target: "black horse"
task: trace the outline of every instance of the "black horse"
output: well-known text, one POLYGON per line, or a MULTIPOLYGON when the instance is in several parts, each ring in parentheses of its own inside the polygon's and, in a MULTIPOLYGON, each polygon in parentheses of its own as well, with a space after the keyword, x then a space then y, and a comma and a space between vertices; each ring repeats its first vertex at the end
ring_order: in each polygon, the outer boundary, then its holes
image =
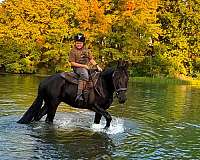
POLYGON ((125 103, 126 99, 125 93, 127 89, 128 79, 128 73, 127 71, 128 67, 128 63, 124 61, 118 61, 118 65, 115 69, 111 68, 104 70, 106 71, 101 72, 94 86, 90 91, 88 98, 87 104, 80 105, 75 101, 77 89, 77 84, 68 81, 61 76, 61 74, 56 74, 49 77, 40 82, 38 90, 38 94, 35 100, 29 109, 25 113, 22 118, 17 123, 29 123, 34 120, 35 121, 39 121, 43 116, 47 114, 46 122, 52 123, 58 106, 61 102, 65 102, 73 107, 91 110, 95 112, 95 116, 94 123, 99 124, 102 116, 104 116, 106 120, 106 124, 105 128, 108 128, 112 119, 110 114, 105 110, 109 108, 113 101, 113 95, 115 91, 118 99, 119 103, 125 103), (42 108, 42 106, 44 100, 44 104, 42 108))

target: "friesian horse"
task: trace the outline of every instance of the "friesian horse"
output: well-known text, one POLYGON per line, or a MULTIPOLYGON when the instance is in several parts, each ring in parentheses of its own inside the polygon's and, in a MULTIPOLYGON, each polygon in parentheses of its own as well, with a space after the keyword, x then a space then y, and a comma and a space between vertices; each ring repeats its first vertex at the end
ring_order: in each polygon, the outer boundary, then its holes
POLYGON ((114 93, 115 92, 118 99, 119 103, 125 103, 126 99, 126 93, 128 82, 128 62, 124 61, 118 61, 117 67, 107 69, 101 72, 93 89, 91 89, 88 98, 87 104, 80 105, 75 101, 77 90, 77 84, 72 83, 63 78, 60 74, 56 74, 48 77, 41 81, 38 88, 38 94, 36 98, 33 103, 18 122, 24 124, 30 123, 32 121, 39 121, 43 116, 47 114, 46 120, 45 121, 49 123, 53 123, 53 121, 58 105, 62 102, 66 103, 73 107, 77 108, 88 109, 95 112, 94 123, 99 124, 102 116, 104 116, 106 120, 106 124, 105 128, 108 128, 112 119, 110 114, 106 110, 109 108, 113 101, 114 93), (42 105, 44 100, 44 105, 42 105))

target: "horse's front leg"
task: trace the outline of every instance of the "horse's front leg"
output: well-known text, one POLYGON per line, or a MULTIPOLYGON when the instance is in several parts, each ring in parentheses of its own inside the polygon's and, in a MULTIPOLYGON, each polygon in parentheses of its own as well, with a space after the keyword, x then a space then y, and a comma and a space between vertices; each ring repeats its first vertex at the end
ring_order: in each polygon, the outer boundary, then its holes
POLYGON ((94 123, 97 124, 99 124, 101 119, 102 115, 96 112, 95 115, 94 123))
MULTIPOLYGON (((110 114, 104 109, 97 105, 96 105, 92 108, 93 110, 93 111, 97 112, 95 113, 105 117, 106 121, 106 124, 105 129, 109 128, 110 124, 110 123, 112 120, 112 118, 110 114)), ((95 116, 96 118, 96 115, 95 116)))

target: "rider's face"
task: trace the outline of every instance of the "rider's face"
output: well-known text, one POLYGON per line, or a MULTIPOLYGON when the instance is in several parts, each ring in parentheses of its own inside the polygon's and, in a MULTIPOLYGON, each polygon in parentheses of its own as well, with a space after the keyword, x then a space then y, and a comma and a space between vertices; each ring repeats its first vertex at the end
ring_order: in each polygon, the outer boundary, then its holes
POLYGON ((76 40, 75 45, 77 49, 82 49, 84 45, 84 43, 82 42, 77 41, 76 40))

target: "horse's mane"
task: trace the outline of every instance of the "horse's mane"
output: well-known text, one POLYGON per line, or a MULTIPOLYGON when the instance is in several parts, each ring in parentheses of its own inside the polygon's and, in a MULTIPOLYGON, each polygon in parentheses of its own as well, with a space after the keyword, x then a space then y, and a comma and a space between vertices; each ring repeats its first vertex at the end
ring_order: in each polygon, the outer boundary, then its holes
POLYGON ((114 71, 116 67, 115 68, 115 63, 117 62, 113 61, 108 63, 107 63, 105 67, 104 68, 104 69, 101 73, 102 76, 107 76, 111 75, 114 71))
POLYGON ((113 74, 114 70, 114 68, 108 68, 106 69, 101 72, 101 76, 106 77, 104 76, 108 76, 112 74, 113 74))

